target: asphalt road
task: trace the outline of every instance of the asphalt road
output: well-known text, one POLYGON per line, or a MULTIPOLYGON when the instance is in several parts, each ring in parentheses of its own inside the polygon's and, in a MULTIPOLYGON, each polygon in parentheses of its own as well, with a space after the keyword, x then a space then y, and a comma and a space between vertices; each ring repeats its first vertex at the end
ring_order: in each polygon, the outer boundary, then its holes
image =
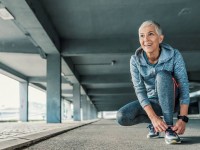
POLYGON ((164 133, 162 133, 160 138, 154 139, 147 139, 146 136, 148 131, 146 127, 148 124, 141 124, 133 126, 128 127, 124 127, 120 126, 113 120, 102 120, 83 127, 78 128, 60 135, 41 142, 24 149, 33 150, 157 150, 155 149, 162 150, 200 150, 200 119, 194 118, 187 124, 187 129, 184 135, 181 136, 182 144, 170 145, 165 144, 164 139, 164 133))

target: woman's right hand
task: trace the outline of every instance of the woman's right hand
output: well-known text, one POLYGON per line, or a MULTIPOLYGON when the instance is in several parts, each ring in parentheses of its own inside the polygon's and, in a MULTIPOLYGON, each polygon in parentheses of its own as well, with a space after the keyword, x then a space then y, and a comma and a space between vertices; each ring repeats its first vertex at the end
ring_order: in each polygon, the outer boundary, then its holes
POLYGON ((165 130, 169 127, 168 126, 159 116, 155 116, 151 118, 151 121, 153 125, 156 132, 160 132, 167 131, 165 130))
POLYGON ((168 127, 166 123, 158 116, 156 114, 151 106, 152 105, 146 105, 144 108, 144 109, 146 112, 152 123, 154 127, 156 132, 161 132, 166 131, 166 130, 168 127))

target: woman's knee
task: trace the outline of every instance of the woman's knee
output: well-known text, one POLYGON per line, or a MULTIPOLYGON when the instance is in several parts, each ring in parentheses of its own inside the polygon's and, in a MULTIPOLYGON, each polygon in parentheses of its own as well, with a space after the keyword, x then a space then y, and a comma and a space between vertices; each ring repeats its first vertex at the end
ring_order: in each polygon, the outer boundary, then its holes
POLYGON ((119 124, 123 126, 125 126, 125 120, 124 122, 125 118, 125 112, 121 109, 119 110, 118 110, 117 114, 116 119, 118 123, 119 124))
POLYGON ((129 126, 133 124, 134 122, 135 116, 139 115, 141 110, 143 110, 139 102, 140 101, 135 101, 131 102, 119 109, 117 113, 116 119, 119 124, 123 126, 129 126))

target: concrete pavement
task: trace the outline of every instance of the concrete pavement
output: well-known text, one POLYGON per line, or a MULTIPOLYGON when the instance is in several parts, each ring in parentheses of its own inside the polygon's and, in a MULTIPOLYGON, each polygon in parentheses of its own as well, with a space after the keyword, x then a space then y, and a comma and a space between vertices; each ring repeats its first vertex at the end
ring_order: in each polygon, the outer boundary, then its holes
POLYGON ((160 138, 156 139, 146 139, 147 130, 146 128, 147 124, 143 123, 138 125, 127 127, 123 127, 118 125, 115 120, 101 120, 83 127, 78 128, 49 139, 36 144, 25 149, 28 150, 84 150, 157 150, 155 149, 164 150, 200 150, 200 116, 199 115, 195 116, 190 116, 190 121, 187 125, 187 129, 184 135, 180 136, 182 140, 182 144, 173 145, 169 145, 165 144, 164 139, 164 134, 162 134, 160 138))
POLYGON ((60 124, 56 123, 52 123, 48 124, 44 122, 35 122, 19 123, 15 122, 5 123, 0 123, 0 150, 11 149, 21 149, 21 147, 29 145, 49 138, 68 131, 91 123, 96 121, 98 120, 91 120, 89 121, 67 121, 63 123, 60 124))

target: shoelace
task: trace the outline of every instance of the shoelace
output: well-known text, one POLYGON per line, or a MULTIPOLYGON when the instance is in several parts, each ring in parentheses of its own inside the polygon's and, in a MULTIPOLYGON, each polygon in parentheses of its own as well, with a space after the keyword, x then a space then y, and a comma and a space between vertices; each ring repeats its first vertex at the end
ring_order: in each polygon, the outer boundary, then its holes
POLYGON ((174 132, 171 128, 170 126, 166 131, 167 134, 173 136, 177 136, 176 132, 174 132))
POLYGON ((151 132, 155 132, 154 128, 152 124, 149 124, 147 127, 147 129, 148 127, 151 132))

